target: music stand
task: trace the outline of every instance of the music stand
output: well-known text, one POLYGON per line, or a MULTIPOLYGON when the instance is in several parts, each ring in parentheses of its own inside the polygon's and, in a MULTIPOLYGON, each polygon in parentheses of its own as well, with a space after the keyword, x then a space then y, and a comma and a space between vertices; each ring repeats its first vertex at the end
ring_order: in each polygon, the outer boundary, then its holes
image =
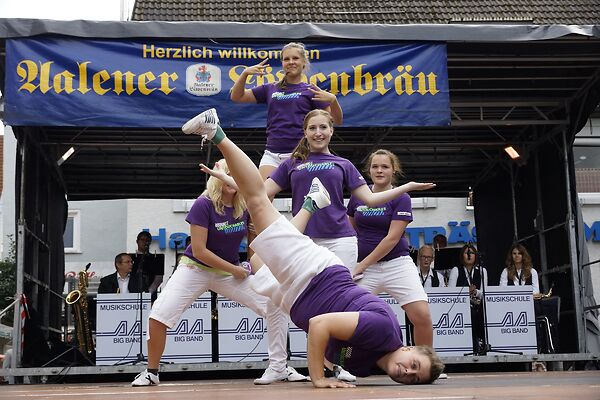
POLYGON ((128 364, 137 365, 138 363, 147 362, 146 358, 143 354, 143 323, 142 319, 143 299, 142 293, 147 292, 154 279, 158 275, 164 275, 164 262, 165 258, 164 254, 152 254, 148 253, 144 254, 130 253, 129 254, 133 261, 133 266, 131 276, 137 279, 139 294, 138 298, 139 314, 139 352, 135 360, 117 364, 115 365, 124 365, 128 364))
POLYGON ((442 270, 440 271, 451 270, 455 266, 459 265, 460 257, 461 252, 462 248, 458 247, 435 249, 434 266, 434 270, 442 270))

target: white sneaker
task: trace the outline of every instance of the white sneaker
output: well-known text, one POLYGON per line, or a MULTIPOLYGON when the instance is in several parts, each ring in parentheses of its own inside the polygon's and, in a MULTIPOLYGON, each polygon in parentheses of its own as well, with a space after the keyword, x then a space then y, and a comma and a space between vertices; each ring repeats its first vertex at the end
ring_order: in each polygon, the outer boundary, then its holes
POLYGON ((183 125, 182 130, 185 134, 194 134, 203 136, 205 139, 209 140, 213 138, 216 132, 217 127, 219 123, 219 119, 216 111, 213 107, 211 109, 204 111, 188 121, 183 125))
POLYGON ((448 379, 448 375, 445 373, 441 373, 438 378, 439 379, 448 379))
POLYGON ((350 382, 354 382, 358 379, 353 375, 338 365, 334 365, 333 371, 334 373, 335 378, 341 381, 350 382))
POLYGON ((306 376, 303 375, 297 372, 293 367, 289 366, 286 368, 288 376, 287 377, 287 381, 291 382, 295 382, 310 381, 310 377, 306 376))
POLYGON ((254 382, 255 385, 267 385, 276 382, 283 381, 287 380, 288 376, 287 368, 282 371, 278 372, 270 367, 268 367, 260 378, 255 379, 254 382))
POLYGON ((137 375, 131 385, 132 386, 136 387, 137 386, 155 386, 160 384, 159 377, 157 373, 156 375, 145 370, 141 373, 137 375))
POLYGON ((316 177, 312 181, 310 189, 306 197, 311 199, 314 203, 318 209, 325 208, 331 204, 330 196, 328 192, 325 188, 321 181, 316 177))

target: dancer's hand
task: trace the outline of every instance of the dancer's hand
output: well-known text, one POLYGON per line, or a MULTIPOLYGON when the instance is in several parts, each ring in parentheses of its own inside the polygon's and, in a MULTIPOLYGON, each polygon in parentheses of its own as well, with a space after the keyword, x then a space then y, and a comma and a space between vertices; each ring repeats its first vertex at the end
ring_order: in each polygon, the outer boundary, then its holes
POLYGON ((313 386, 316 388, 355 388, 356 386, 352 384, 334 379, 324 378, 316 380, 312 380, 313 386))
POLYGON ((249 273, 245 268, 238 266, 237 265, 233 271, 232 270, 232 275, 237 279, 245 279, 248 277, 249 273))
POLYGON ((407 191, 420 191, 432 189, 436 187, 436 183, 423 183, 411 181, 405 185, 407 189, 407 191))
POLYGON ((355 282, 363 278, 364 276, 364 272, 367 268, 369 266, 364 265, 360 262, 355 265, 355 266, 352 271, 353 272, 353 276, 352 277, 355 282))
POLYGON ((213 169, 211 169, 207 166, 204 164, 199 164, 200 170, 205 173, 219 179, 223 180, 223 178, 228 175, 222 170, 217 162, 215 164, 213 169))
POLYGON ((265 69, 271 65, 267 64, 268 59, 265 59, 258 64, 248 67, 244 69, 243 73, 247 75, 265 75, 266 72, 265 69))
POLYGON ((336 101, 336 96, 333 94, 329 92, 322 89, 315 85, 313 85, 307 89, 312 92, 314 96, 313 96, 312 100, 329 103, 336 101))

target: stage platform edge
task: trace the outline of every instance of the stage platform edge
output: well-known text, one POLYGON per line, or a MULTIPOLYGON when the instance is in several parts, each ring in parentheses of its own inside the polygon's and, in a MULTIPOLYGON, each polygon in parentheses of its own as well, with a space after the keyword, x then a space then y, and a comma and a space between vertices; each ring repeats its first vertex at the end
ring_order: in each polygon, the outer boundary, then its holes
MULTIPOLYGON (((565 353, 561 354, 537 354, 521 355, 493 354, 482 356, 463 356, 441 357, 445 364, 449 365, 464 364, 522 363, 537 361, 555 362, 595 361, 600 359, 600 353, 565 353)), ((16 377, 31 376, 76 375, 90 375, 105 374, 138 373, 143 369, 144 363, 135 365, 103 366, 76 366, 44 367, 0 369, 0 376, 12 376, 16 377)), ((268 366, 267 360, 258 362, 227 362, 205 363, 173 364, 161 364, 161 374, 172 372, 210 371, 263 370, 268 366)), ((297 368, 307 368, 307 360, 290 360, 287 364, 297 368)))

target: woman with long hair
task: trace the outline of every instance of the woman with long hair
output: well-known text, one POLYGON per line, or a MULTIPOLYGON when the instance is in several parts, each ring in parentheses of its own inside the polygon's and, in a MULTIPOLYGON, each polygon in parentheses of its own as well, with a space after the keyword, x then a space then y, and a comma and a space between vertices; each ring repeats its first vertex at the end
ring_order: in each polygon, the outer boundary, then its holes
MULTIPOLYGON (((268 334, 269 367, 265 371, 262 377, 255 380, 255 384, 267 384, 277 381, 298 381, 307 379, 292 368, 286 366, 286 344, 288 325, 288 316, 268 298, 254 292, 251 286, 250 267, 248 263, 239 263, 239 246, 247 231, 249 217, 243 197, 233 188, 225 184, 221 180, 211 177, 207 183, 206 190, 197 198, 189 212, 186 220, 189 224, 192 238, 191 243, 186 249, 178 267, 153 305, 149 319, 148 331, 148 359, 147 370, 139 374, 132 383, 132 386, 147 386, 159 384, 158 370, 160 360, 165 348, 167 328, 173 328, 185 310, 204 292, 211 290, 244 305, 266 319, 268 334)), ((224 159, 216 163, 216 168, 226 174, 230 172, 224 159)))
POLYGON ((310 64, 305 47, 302 43, 292 42, 285 45, 281 52, 283 75, 279 82, 269 83, 249 89, 245 88, 248 77, 255 75, 264 75, 270 66, 267 59, 256 65, 245 68, 232 87, 230 97, 234 102, 249 103, 267 103, 267 125, 266 130, 267 142, 265 151, 259 165, 259 170, 264 181, 273 170, 278 167, 281 162, 290 157, 291 153, 303 134, 302 124, 305 114, 314 109, 324 109, 331 112, 336 124, 342 125, 343 114, 335 95, 305 82, 304 74, 308 72, 310 64))
POLYGON ((528 285, 532 286, 534 296, 540 293, 538 276, 537 272, 532 265, 532 260, 526 248, 520 244, 514 244, 511 247, 507 255, 505 265, 507 266, 503 270, 500 277, 500 286, 517 286, 528 285))
MULTIPOLYGON (((364 287, 374 294, 386 292, 396 299, 414 326, 415 345, 433 345, 433 330, 427 295, 419 279, 418 270, 409 254, 409 243, 404 234, 407 226, 413 219, 410 195, 405 193, 400 196, 374 208, 370 207, 353 195, 350 199, 347 210, 350 222, 358 234, 358 261, 353 271, 354 278, 359 286, 364 287)), ((401 164, 397 156, 388 150, 380 149, 369 154, 365 168, 373 183, 370 189, 374 194, 390 190, 396 186, 396 177, 402 174, 401 164)))

